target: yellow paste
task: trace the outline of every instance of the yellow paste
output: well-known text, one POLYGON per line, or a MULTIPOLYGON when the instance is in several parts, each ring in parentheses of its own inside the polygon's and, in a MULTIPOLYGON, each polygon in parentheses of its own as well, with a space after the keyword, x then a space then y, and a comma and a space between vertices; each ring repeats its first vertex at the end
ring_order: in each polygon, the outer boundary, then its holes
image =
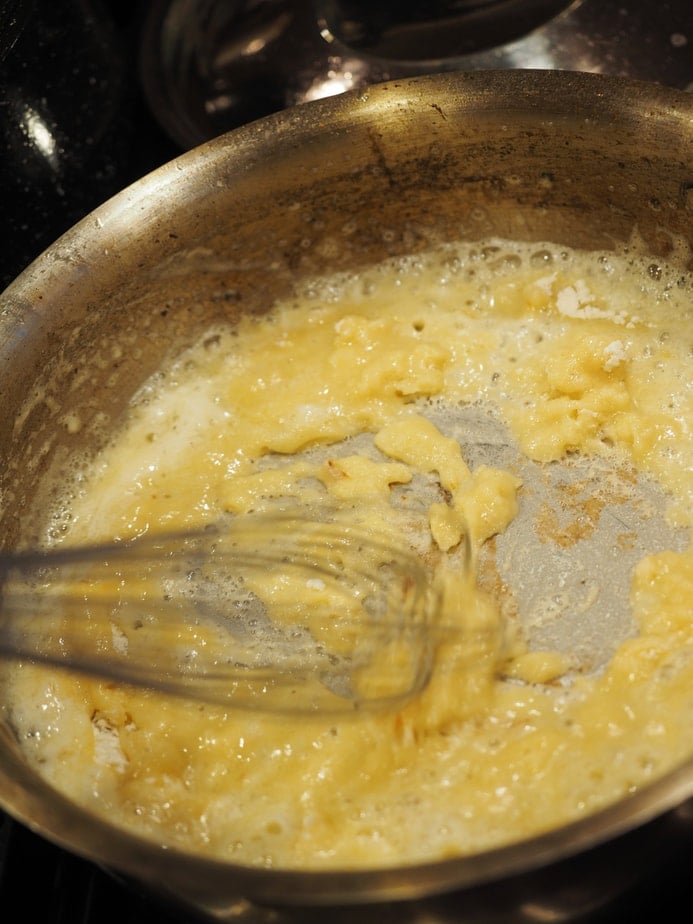
MULTIPOLYGON (((421 695, 397 709, 359 713, 356 717, 312 716, 297 719, 198 705, 20 665, 4 681, 8 712, 29 758, 56 787, 113 821, 164 842, 236 862, 265 867, 330 868, 399 864, 478 852, 578 819, 644 785, 690 755, 693 748, 693 556, 690 545, 693 487, 690 281, 651 273, 628 255, 598 255, 492 241, 375 268, 358 279, 322 280, 262 318, 244 320, 236 332, 217 328, 144 387, 126 425, 88 472, 70 511, 69 541, 128 537, 215 521, 219 515, 329 498, 365 526, 392 522, 393 492, 423 481, 434 488, 426 500, 420 532, 409 536, 449 560, 450 587, 441 621, 460 630, 440 633, 431 682, 421 695), (624 640, 604 671, 589 671, 566 651, 528 649, 517 619, 505 619, 492 580, 466 580, 456 554, 467 531, 475 568, 519 514, 524 490, 517 471, 468 462, 444 422, 471 405, 503 420, 524 455, 545 465, 580 454, 601 456, 655 478, 667 496, 667 521, 686 541, 640 560, 632 578, 631 604, 639 632, 624 640), (367 452, 349 439, 359 434, 372 435, 367 452)), ((556 542, 577 543, 580 534, 549 529, 554 511, 546 510, 533 526, 556 542)))

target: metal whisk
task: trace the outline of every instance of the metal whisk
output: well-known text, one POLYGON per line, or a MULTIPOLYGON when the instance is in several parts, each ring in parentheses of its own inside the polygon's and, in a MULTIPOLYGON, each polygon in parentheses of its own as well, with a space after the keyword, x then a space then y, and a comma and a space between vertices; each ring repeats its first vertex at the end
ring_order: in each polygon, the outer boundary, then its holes
POLYGON ((109 683, 123 683, 224 707, 288 713, 347 712, 395 704, 424 688, 432 663, 430 624, 439 603, 435 580, 419 555, 372 531, 364 531, 333 518, 331 522, 286 514, 236 516, 194 532, 158 535, 103 545, 0 554, 0 655, 15 661, 75 671, 109 683))

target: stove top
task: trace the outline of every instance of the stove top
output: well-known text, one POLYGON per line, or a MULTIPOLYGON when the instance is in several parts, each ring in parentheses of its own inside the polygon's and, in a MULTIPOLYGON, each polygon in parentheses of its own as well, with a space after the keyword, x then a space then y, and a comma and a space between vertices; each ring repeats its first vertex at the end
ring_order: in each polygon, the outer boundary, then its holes
MULTIPOLYGON (((524 0, 462 0, 455 4, 428 4, 431 42, 447 6, 455 7, 458 15, 485 17, 486 39, 450 61, 444 58, 445 45, 432 44, 438 59, 423 55, 401 62, 417 18, 417 4, 398 4, 398 29, 374 19, 365 3, 315 3, 318 19, 306 20, 306 5, 280 2, 216 3, 212 0, 100 0, 0 0, 0 117, 7 121, 0 136, 0 176, 3 186, 3 244, 0 262, 0 290, 62 232, 115 192, 206 137, 290 103, 310 85, 314 96, 349 88, 340 83, 295 81, 283 92, 265 83, 266 94, 256 93, 252 104, 237 102, 235 79, 249 80, 267 66, 269 53, 300 6, 304 42, 330 41, 333 78, 346 75, 345 61, 351 61, 351 86, 361 78, 353 62, 377 59, 370 74, 381 78, 448 67, 515 67, 550 66, 623 73, 688 89, 693 86, 693 6, 690 1, 547 0, 530 3, 536 29, 524 38, 514 21, 499 47, 488 44, 490 16, 517 6, 524 0), (232 28, 249 9, 256 19, 243 21, 242 47, 255 49, 243 75, 238 69, 232 28), (181 18, 204 12, 212 26, 203 47, 195 29, 181 29, 181 18), (209 60, 218 70, 210 79, 209 60), (594 14, 594 33, 587 27, 594 14)), ((181 919, 101 869, 58 848, 0 812, 0 913, 7 924, 27 919, 47 924, 173 924, 181 919)), ((677 855, 618 897, 579 920, 602 924, 688 921, 693 900, 693 837, 683 840, 677 855)), ((519 923, 548 919, 529 907, 519 923)), ((469 28, 470 18, 456 21, 456 28, 469 28)))

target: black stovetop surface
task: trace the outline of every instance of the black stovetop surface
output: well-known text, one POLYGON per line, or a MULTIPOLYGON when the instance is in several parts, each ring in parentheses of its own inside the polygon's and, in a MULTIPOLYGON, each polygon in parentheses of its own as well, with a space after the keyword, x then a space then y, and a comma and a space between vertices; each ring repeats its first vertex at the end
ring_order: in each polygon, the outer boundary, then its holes
POLYGON ((1 209, 0 292, 36 257, 81 218, 111 196, 181 152, 159 127, 146 105, 138 77, 137 55, 140 25, 149 0, 0 0, 0 203, 1 209), (41 138, 42 122, 53 138, 41 138))
MULTIPOLYGON (((42 175, 40 168, 27 162, 19 140, 0 133, 0 182, 3 226, 0 268, 0 290, 65 230, 115 192, 181 152, 161 130, 148 109, 138 83, 136 62, 138 31, 146 0, 38 0, 37 4, 20 0, 0 0, 0 91, 26 83, 39 102, 52 92, 66 125, 58 180, 42 175), (90 55, 84 55, 81 32, 86 10, 91 18, 87 25, 100 36, 90 55), (82 84, 98 91, 79 100, 67 79, 81 73, 82 84)), ((0 812, 0 920, 5 924, 29 920, 45 924, 181 924, 152 899, 125 886, 107 872, 60 849, 0 812)), ((691 921, 693 902, 693 840, 688 849, 685 843, 674 861, 589 919, 596 924, 691 921)), ((0 119, 14 97, 0 92, 0 119)))

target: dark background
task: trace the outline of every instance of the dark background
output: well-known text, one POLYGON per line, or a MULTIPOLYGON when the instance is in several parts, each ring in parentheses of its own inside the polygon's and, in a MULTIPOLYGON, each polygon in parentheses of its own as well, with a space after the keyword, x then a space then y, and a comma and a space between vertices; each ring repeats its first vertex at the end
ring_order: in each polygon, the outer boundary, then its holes
MULTIPOLYGON (((117 191, 179 153, 179 149, 160 129, 146 106, 139 83, 137 61, 139 32, 147 0, 34 0, 0 0, 0 291, 69 226, 117 191), (28 141, 27 111, 50 126, 55 145, 40 156, 28 141)), ((106 872, 51 845, 0 812, 0 921, 6 924, 30 920, 45 924, 171 924, 175 919, 149 899, 120 884, 106 872)), ((637 888, 589 919, 600 924, 690 921, 693 917, 693 845, 683 844, 675 859, 645 878, 637 888)))
POLYGON ((147 0, 0 0, 0 292, 43 250, 84 215, 136 179, 181 152, 163 133, 149 112, 140 89, 137 60, 139 31, 147 0), (27 112, 48 125, 55 143, 49 151, 40 151, 28 136, 27 112))

